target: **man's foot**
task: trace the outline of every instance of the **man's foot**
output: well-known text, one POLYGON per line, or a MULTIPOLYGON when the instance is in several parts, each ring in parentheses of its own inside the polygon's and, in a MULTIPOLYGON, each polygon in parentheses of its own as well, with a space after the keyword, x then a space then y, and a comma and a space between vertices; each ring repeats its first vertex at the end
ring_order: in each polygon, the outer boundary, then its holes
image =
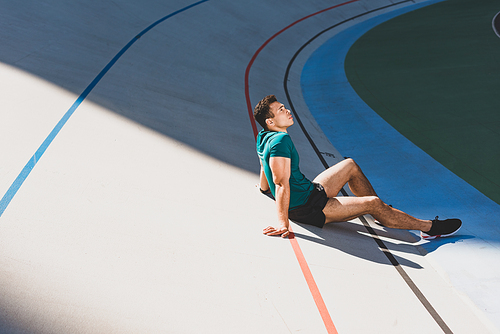
POLYGON ((421 237, 428 240, 430 239, 434 239, 438 237, 447 237, 452 235, 456 233, 461 227, 462 223, 460 219, 453 219, 439 220, 437 215, 436 218, 432 221, 432 225, 431 229, 427 232, 421 231, 421 237))

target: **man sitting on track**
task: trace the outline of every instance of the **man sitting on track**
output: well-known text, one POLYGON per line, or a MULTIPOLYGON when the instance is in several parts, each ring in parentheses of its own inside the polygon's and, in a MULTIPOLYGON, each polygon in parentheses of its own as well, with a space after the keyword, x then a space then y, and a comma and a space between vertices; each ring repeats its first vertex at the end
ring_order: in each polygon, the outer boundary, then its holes
POLYGON ((420 230, 423 238, 428 239, 449 236, 457 232, 462 224, 459 219, 435 220, 422 220, 413 217, 384 203, 377 195, 372 186, 357 164, 351 159, 344 160, 322 172, 311 182, 299 171, 299 156, 286 129, 295 123, 290 111, 271 94, 260 101, 254 109, 254 118, 264 128, 257 136, 257 152, 261 162, 260 185, 261 192, 266 193, 271 192, 276 200, 278 219, 278 227, 268 226, 262 231, 267 235, 280 235, 285 238, 289 233, 289 219, 295 222, 321 227, 326 223, 347 221, 369 213, 384 226, 392 228, 420 230), (355 197, 336 196, 347 182, 355 197))

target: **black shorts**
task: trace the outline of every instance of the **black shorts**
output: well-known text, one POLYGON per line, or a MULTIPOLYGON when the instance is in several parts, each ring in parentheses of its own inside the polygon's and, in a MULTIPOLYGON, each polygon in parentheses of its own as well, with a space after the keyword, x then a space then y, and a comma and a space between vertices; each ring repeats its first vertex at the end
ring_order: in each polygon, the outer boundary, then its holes
POLYGON ((312 191, 306 203, 289 211, 289 219, 297 223, 301 223, 316 226, 322 228, 325 223, 326 218, 324 213, 322 211, 328 201, 328 198, 324 189, 322 185, 317 183, 313 183, 315 187, 312 191))

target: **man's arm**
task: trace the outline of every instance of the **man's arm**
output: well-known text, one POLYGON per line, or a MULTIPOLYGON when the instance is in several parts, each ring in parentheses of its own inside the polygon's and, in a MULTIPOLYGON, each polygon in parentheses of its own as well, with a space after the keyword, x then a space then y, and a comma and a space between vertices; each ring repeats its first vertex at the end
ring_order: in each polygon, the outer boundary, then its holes
POLYGON ((289 181, 291 170, 291 162, 290 158, 280 157, 270 157, 269 163, 273 176, 273 181, 275 185, 275 195, 278 218, 278 222, 279 224, 277 228, 270 226, 264 229, 264 234, 269 235, 280 235, 285 238, 289 233, 288 229, 289 225, 288 217, 288 213, 290 197, 290 188, 289 181))
POLYGON ((260 183, 259 188, 260 186, 260 191, 265 194, 269 193, 270 189, 267 179, 265 175, 264 169, 261 161, 260 178, 260 183))

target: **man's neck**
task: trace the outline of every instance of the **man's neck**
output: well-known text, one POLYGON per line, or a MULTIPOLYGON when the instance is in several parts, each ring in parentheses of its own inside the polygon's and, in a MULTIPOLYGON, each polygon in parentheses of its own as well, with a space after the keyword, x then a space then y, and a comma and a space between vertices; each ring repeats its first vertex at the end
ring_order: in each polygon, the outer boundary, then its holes
POLYGON ((287 133, 287 128, 280 128, 276 127, 272 127, 267 129, 269 130, 267 131, 276 132, 283 132, 287 133))

